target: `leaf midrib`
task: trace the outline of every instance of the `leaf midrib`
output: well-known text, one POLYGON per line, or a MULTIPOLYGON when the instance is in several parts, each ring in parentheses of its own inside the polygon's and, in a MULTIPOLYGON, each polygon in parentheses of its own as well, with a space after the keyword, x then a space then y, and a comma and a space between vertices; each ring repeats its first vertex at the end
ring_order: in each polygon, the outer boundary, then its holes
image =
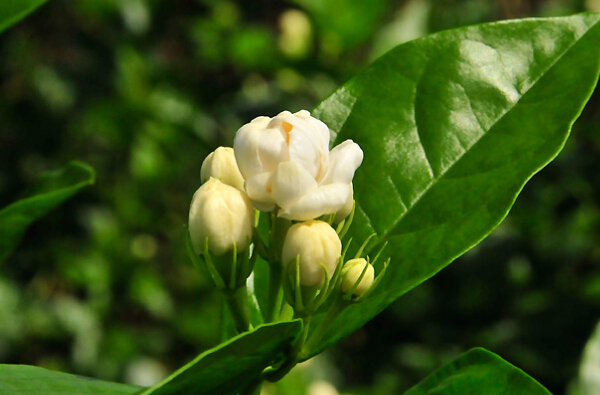
MULTIPOLYGON (((389 239, 390 234, 421 200, 432 188, 439 181, 453 168, 455 164, 459 163, 465 155, 473 149, 484 137, 488 136, 489 132, 511 111, 520 103, 523 97, 527 95, 532 88, 536 86, 537 82, 541 79, 568 53, 591 31, 598 25, 600 19, 597 19, 584 33, 567 46, 563 52, 558 56, 532 81, 524 92, 520 95, 518 99, 503 112, 493 121, 492 126, 473 142, 454 162, 444 169, 441 170, 438 176, 434 176, 430 181, 415 198, 407 208, 378 238, 377 242, 366 248, 365 253, 368 253, 389 239)), ((359 203, 356 208, 360 208, 372 229, 375 230, 370 217, 359 203)), ((535 170, 532 175, 536 173, 550 160, 548 159, 535 170)), ((556 150, 558 154, 564 145, 564 141, 556 150)), ((424 152, 426 151, 421 141, 418 142, 424 152)), ((571 120, 571 126, 574 121, 577 117, 571 120)), ((397 189, 397 184, 392 182, 397 189)), ((498 220, 500 221, 505 217, 504 216, 498 220)), ((477 114, 473 114, 477 119, 477 114)))

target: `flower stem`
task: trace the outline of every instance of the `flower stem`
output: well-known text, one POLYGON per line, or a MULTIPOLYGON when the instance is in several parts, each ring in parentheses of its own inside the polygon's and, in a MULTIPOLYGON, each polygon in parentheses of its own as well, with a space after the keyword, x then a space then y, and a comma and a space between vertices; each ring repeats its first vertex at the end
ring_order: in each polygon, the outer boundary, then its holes
POLYGON ((270 218, 271 228, 269 238, 269 264, 270 268, 269 279, 268 303, 266 321, 269 322, 274 322, 279 320, 279 316, 282 308, 283 300, 283 296, 282 283, 284 274, 283 265, 281 261, 281 256, 283 244, 287 231, 291 225, 291 221, 277 217, 273 211, 270 218))
POLYGON ((341 298, 335 298, 333 304, 315 328, 308 339, 303 342, 303 347, 298 356, 298 361, 301 362, 311 357, 310 352, 316 348, 317 344, 321 339, 334 320, 342 311, 346 304, 341 298))
POLYGON ((241 333, 248 331, 250 326, 247 299, 247 290, 245 285, 241 287, 233 290, 227 289, 223 291, 226 303, 234 319, 235 325, 238 332, 241 333))
POLYGON ((264 372, 263 378, 271 382, 276 382, 285 376, 300 360, 301 350, 302 352, 307 337, 312 316, 311 314, 301 318, 303 318, 303 330, 299 338, 293 346, 283 363, 278 368, 270 368, 264 372))
POLYGON ((283 299, 283 293, 281 285, 283 277, 283 273, 281 265, 279 262, 270 263, 269 286, 267 314, 266 321, 269 322, 274 322, 278 320, 282 305, 283 299))

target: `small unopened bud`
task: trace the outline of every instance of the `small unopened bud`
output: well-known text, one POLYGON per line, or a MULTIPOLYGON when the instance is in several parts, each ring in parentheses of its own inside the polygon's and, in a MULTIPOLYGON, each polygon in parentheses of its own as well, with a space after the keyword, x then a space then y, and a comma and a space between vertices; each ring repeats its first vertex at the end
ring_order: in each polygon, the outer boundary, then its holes
POLYGON ((366 266, 366 270, 362 278, 354 290, 353 295, 360 296, 364 294, 371 286, 374 280, 374 269, 372 265, 367 262, 364 258, 355 258, 346 262, 342 270, 342 292, 346 293, 350 292, 359 279, 366 266))
POLYGON ((207 156, 202 165, 201 170, 201 182, 204 183, 212 177, 221 181, 222 182, 239 190, 244 191, 244 180, 239 170, 234 153, 233 148, 227 147, 220 147, 207 156))
POLYGON ((324 266, 330 279, 336 268, 341 252, 341 242, 336 232, 328 223, 318 220, 310 220, 292 225, 287 232, 283 245, 282 258, 283 263, 288 270, 291 266, 295 264, 298 256, 299 262, 300 284, 304 286, 318 286, 322 285, 325 279, 324 266))
POLYGON ((235 188, 225 184, 215 178, 211 178, 194 193, 190 208, 189 217, 189 227, 190 237, 194 251, 198 254, 203 253, 206 239, 208 237, 208 250, 217 257, 233 249, 234 242, 238 253, 245 250, 248 246, 252 235, 254 220, 254 212, 252 204, 246 194, 235 188))

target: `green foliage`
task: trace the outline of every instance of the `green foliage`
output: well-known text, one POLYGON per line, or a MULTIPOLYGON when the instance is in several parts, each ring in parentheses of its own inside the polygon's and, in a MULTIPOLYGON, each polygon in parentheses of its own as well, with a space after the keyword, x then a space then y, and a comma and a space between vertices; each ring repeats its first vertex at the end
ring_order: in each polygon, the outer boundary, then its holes
POLYGON ((598 78, 600 29, 600 14, 583 14, 567 18, 524 20, 475 26, 440 33, 402 45, 383 57, 324 101, 315 112, 334 132, 336 144, 350 137, 363 148, 367 159, 354 180, 357 212, 350 235, 360 242, 374 232, 376 237, 369 251, 375 251, 386 240, 392 262, 382 282, 369 299, 346 310, 331 325, 325 340, 314 352, 356 330, 399 297, 433 275, 488 235, 506 215, 526 181, 556 156, 563 146, 573 123, 591 94, 598 78))
POLYGON ((0 394, 5 395, 28 395, 32 394, 45 395, 124 395, 133 394, 139 391, 139 387, 122 384, 107 382, 91 378, 52 371, 37 367, 22 365, 0 365, 0 394))
MULTIPOLYGON (((393 47, 417 21, 410 8, 418 5, 418 26, 410 37, 468 24, 525 16, 565 15, 597 7, 598 1, 558 2, 550 0, 494 3, 478 0, 380 2, 366 10, 366 2, 296 1, 309 23, 300 57, 292 58, 284 48, 280 27, 290 2, 199 1, 174 4, 167 1, 76 0, 71 2, 49 2, 42 11, 0 35, 1 90, 0 101, 0 200, 8 205, 41 168, 50 168, 68 158, 81 158, 97 169, 101 182, 82 196, 57 209, 27 233, 27 248, 18 248, 0 274, 0 358, 1 362, 33 364, 110 380, 150 385, 218 342, 221 308, 207 281, 188 264, 183 238, 189 200, 199 184, 198 170, 205 155, 219 145, 230 145, 236 128, 256 115, 274 115, 283 109, 310 108, 381 52, 373 49, 386 33, 385 49, 393 47)), ((344 393, 376 395, 401 392, 462 351, 480 345, 492 349, 532 375, 558 395, 575 375, 579 354, 600 312, 599 182, 600 131, 597 96, 586 108, 561 156, 527 184, 508 218, 492 235, 453 265, 405 295, 361 329, 324 355, 325 367, 306 381, 329 379, 344 393)), ((267 282, 255 277, 256 292, 267 282)), ((0 9, 25 1, 3 3, 0 9)))
POLYGON ((18 22, 43 4, 49 0, 20 0, 18 1, 4 1, 0 3, 0 33, 12 25, 18 22))
POLYGON ((389 0, 376 0, 368 2, 357 0, 348 1, 336 0, 325 1, 313 0, 294 0, 294 2, 302 6, 314 16, 318 28, 322 31, 325 38, 323 51, 330 56, 337 56, 349 47, 355 46, 368 39, 375 26, 380 22, 388 5, 389 0))
POLYGON ((445 365, 433 373, 420 383, 407 391, 404 395, 454 395, 475 394, 498 395, 523 394, 532 395, 551 395, 548 391, 537 382, 522 371, 496 355, 484 349, 479 348, 470 350, 455 360, 445 365))
POLYGON ((36 220, 67 199, 84 187, 94 183, 95 179, 95 171, 89 166, 80 162, 73 162, 63 168, 46 173, 42 176, 32 192, 32 196, 18 201, 6 207, 0 211, 0 263, 4 260, 13 250, 17 246, 28 227, 36 220))
POLYGON ((302 330, 302 325, 300 320, 289 322, 263 325, 254 330, 247 332, 221 344, 217 347, 201 354, 192 361, 153 387, 140 392, 139 395, 160 395, 211 394, 234 395, 255 387, 261 383, 260 376, 263 370, 273 364, 286 353, 302 330))

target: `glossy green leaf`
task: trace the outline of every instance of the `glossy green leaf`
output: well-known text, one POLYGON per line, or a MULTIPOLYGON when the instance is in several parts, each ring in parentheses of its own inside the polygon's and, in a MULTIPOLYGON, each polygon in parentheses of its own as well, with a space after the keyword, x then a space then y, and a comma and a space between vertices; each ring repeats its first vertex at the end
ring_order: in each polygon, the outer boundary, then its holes
POLYGON ((133 394, 139 391, 140 387, 97 380, 92 378, 74 375, 52 371, 33 366, 21 365, 0 365, 0 395, 90 395, 122 395, 133 394))
POLYGON ((365 158, 354 179, 356 214, 350 233, 357 246, 372 233, 376 235, 367 250, 372 255, 384 241, 389 241, 383 256, 391 256, 391 264, 382 282, 369 298, 346 309, 330 326, 321 343, 310 350, 313 354, 357 329, 399 297, 430 277, 478 243, 502 221, 526 182, 559 153, 573 124, 597 83, 600 58, 600 14, 589 13, 562 18, 517 20, 479 25, 442 32, 398 46, 335 92, 314 111, 314 115, 328 124, 337 144, 347 139, 355 140, 364 150, 365 158))
POLYGON ((17 1, 0 1, 0 32, 1 32, 19 21, 49 0, 19 0, 17 1))
POLYGON ((498 356, 484 349, 476 348, 465 353, 450 363, 445 365, 430 375, 417 385, 408 390, 404 395, 456 395, 475 394, 498 395, 511 395, 515 394, 526 395, 550 395, 549 391, 521 370, 507 362, 498 356))
POLYGON ((263 325, 254 330, 240 335, 216 347, 201 354, 193 360, 156 385, 139 393, 139 395, 199 395, 206 394, 233 395, 245 390, 256 384, 261 372, 282 357, 303 329, 300 320, 263 325))
POLYGON ((6 258, 18 244, 29 225, 87 185, 93 184, 95 180, 95 171, 90 166, 80 162, 73 162, 62 169, 45 173, 40 179, 30 197, 18 201, 0 210, 0 263, 6 258))

